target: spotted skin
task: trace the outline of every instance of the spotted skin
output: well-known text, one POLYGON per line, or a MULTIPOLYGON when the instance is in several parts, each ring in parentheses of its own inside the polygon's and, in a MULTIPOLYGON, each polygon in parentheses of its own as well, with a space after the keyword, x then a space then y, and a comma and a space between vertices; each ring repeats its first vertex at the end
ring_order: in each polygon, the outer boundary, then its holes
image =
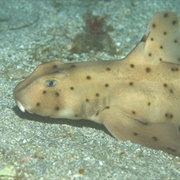
POLYGON ((179 156, 180 154, 180 112, 179 108, 180 102, 180 85, 179 81, 180 77, 180 41, 179 24, 178 19, 175 13, 168 11, 163 11, 154 16, 150 22, 148 27, 149 31, 125 59, 113 61, 96 61, 73 63, 64 63, 60 61, 54 61, 38 66, 31 75, 17 85, 14 90, 14 98, 21 111, 26 111, 43 116, 47 116, 55 118, 82 119, 86 119, 101 123, 118 139, 127 140, 152 148, 161 150, 179 156))

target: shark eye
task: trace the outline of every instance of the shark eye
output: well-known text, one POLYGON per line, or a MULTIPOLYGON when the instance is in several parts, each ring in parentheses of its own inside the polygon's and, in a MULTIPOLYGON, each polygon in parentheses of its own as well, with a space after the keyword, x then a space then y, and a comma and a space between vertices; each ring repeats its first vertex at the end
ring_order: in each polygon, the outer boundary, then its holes
POLYGON ((57 81, 55 80, 46 80, 44 85, 48 87, 54 87, 57 83, 57 81))

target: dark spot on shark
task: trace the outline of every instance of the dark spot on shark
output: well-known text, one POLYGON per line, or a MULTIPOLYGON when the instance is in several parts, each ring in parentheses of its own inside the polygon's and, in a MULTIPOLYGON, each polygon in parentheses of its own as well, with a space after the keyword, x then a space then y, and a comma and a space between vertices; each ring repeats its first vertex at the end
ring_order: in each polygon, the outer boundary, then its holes
POLYGON ((59 66, 56 65, 53 65, 52 68, 55 69, 59 66))
POLYGON ((53 109, 55 109, 55 111, 59 111, 60 110, 59 106, 57 106, 53 109))
POLYGON ((163 85, 165 88, 168 87, 168 86, 165 82, 163 85))
POLYGON ((175 20, 173 20, 172 23, 172 25, 176 25, 177 21, 175 20))
POLYGON ((147 74, 148 73, 152 70, 148 67, 146 69, 147 74))
POLYGON ((75 67, 77 66, 73 64, 69 67, 75 68, 73 67, 75 67))
POLYGON ((173 93, 173 89, 169 89, 169 92, 172 93, 173 93))
POLYGON ((165 113, 165 117, 168 119, 172 119, 173 118, 173 114, 171 113, 165 113))
POLYGON ((170 15, 168 13, 164 13, 163 17, 164 15, 164 18, 166 18, 170 15))
POLYGON ((154 136, 152 137, 153 141, 158 141, 158 138, 154 136))
POLYGON ((86 76, 86 79, 89 80, 91 79, 91 76, 86 76))
POLYGON ((138 133, 134 132, 133 133, 134 136, 138 136, 138 133))
POLYGON ((156 24, 153 23, 152 26, 154 28, 156 28, 156 24))
POLYGON ((36 103, 36 106, 39 107, 41 105, 38 101, 38 103, 36 103))
POLYGON ((96 97, 99 97, 101 95, 98 93, 96 93, 96 97))
POLYGON ((176 72, 179 71, 179 68, 175 67, 172 67, 171 70, 172 72, 176 72))
POLYGON ((57 93, 56 91, 55 94, 58 98, 59 94, 58 91, 57 93))
POLYGON ((134 83, 133 82, 129 82, 129 85, 132 86, 133 86, 134 83))
POLYGON ((135 111, 131 111, 133 112, 131 113, 135 115, 137 113, 135 111))
POLYGON ((134 64, 130 64, 130 67, 133 68, 136 66, 134 64))

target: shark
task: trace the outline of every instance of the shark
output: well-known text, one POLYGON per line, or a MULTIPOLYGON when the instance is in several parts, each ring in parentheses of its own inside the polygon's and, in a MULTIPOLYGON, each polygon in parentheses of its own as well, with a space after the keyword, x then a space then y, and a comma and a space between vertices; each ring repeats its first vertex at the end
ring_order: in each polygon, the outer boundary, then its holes
POLYGON ((179 21, 175 12, 167 11, 163 11, 156 14, 150 21, 148 27, 148 31, 141 40, 129 54, 125 58, 116 60, 63 63, 63 61, 52 61, 40 65, 26 78, 15 87, 13 94, 16 104, 22 112, 27 112, 43 116, 54 118, 63 118, 75 120, 82 119, 90 120, 104 125, 111 134, 116 138, 123 141, 130 141, 137 144, 151 148, 163 151, 176 156, 180 156, 180 65, 180 44, 179 21))

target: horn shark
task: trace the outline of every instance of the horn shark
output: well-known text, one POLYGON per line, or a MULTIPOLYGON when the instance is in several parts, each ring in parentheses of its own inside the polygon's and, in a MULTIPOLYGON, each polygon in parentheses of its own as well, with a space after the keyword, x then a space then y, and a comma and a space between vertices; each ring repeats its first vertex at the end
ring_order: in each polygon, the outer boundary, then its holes
POLYGON ((180 157, 180 61, 180 42, 179 23, 177 15, 173 12, 169 11, 163 11, 158 13, 153 17, 148 26, 148 32, 136 46, 124 59, 111 61, 93 61, 87 62, 65 63, 61 61, 54 61, 40 65, 24 80, 16 86, 13 93, 16 104, 22 112, 26 111, 43 116, 55 118, 66 118, 74 120, 83 119, 91 120, 104 125, 115 138, 126 141, 129 140, 135 143, 148 147, 164 151, 180 157))

